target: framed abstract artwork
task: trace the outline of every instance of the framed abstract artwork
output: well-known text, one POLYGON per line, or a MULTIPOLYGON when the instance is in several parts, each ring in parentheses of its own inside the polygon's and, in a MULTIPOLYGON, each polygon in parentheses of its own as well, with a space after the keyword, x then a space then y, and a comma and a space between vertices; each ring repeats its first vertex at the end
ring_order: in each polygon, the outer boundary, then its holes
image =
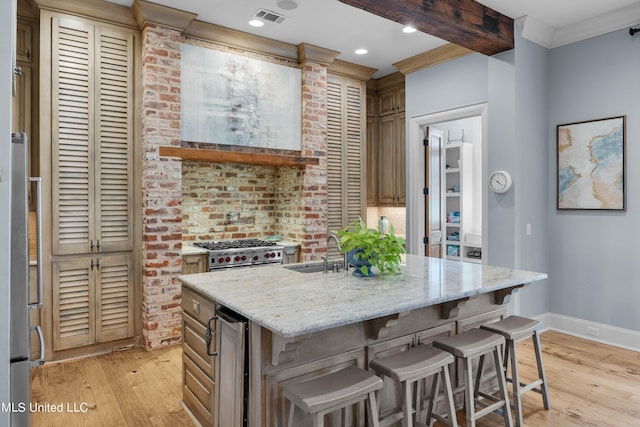
POLYGON ((557 126, 557 210, 603 210, 626 211, 625 128, 626 115, 608 118, 560 125, 557 126))

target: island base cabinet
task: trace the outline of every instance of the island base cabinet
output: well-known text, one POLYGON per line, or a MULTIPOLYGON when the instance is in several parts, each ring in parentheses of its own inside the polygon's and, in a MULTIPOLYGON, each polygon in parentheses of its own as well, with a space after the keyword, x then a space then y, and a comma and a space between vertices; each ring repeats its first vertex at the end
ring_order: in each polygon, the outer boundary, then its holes
POLYGON ((199 423, 204 426, 216 426, 215 420, 216 411, 215 404, 215 385, 212 379, 207 375, 185 354, 183 354, 183 401, 186 406, 199 423))
POLYGON ((216 370, 217 357, 215 356, 217 348, 216 335, 217 331, 215 318, 216 312, 214 303, 194 292, 183 287, 182 301, 184 338, 183 345, 183 402, 193 417, 203 426, 217 426, 216 395, 216 370), (212 340, 208 344, 206 337, 207 333, 211 334, 212 340))
MULTIPOLYGON (((350 366, 356 366, 365 369, 365 354, 363 348, 313 362, 283 369, 267 374, 268 400, 269 404, 268 411, 268 426, 286 427, 288 419, 291 402, 283 396, 283 386, 288 383, 295 383, 312 379, 329 374, 350 366)), ((346 421, 344 425, 351 427, 367 427, 365 418, 366 408, 364 402, 352 405, 346 412, 346 421)), ((298 409, 295 413, 294 426, 299 427, 310 427, 314 426, 312 417, 308 416, 298 409)), ((340 426, 341 410, 325 416, 325 426, 340 426)))

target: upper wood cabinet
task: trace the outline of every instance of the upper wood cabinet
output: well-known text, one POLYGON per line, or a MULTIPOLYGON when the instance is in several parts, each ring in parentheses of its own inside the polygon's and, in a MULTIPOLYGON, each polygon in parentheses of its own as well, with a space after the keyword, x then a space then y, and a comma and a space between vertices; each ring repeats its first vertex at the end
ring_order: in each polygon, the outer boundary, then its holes
POLYGON ((397 73, 376 81, 375 95, 367 99, 376 107, 374 111, 376 116, 368 118, 368 125, 376 132, 368 137, 367 156, 367 206, 402 206, 406 205, 406 200, 405 129, 405 93, 404 78, 401 74, 397 73))
POLYGON ((389 115, 380 118, 378 128, 378 170, 377 168, 378 202, 378 206, 404 206, 406 202, 406 177, 405 154, 405 120, 404 113, 389 115))
POLYGON ((405 89, 403 84, 402 86, 389 88, 379 91, 377 96, 378 104, 378 116, 384 116, 402 112, 402 114, 405 110, 405 89))
MULTIPOLYGON (((365 107, 366 97, 365 83, 359 80, 342 76, 329 74, 327 78, 327 161, 328 221, 328 231, 338 230, 350 224, 364 216, 366 202, 365 198, 366 140, 366 111, 365 107)), ((336 248, 330 247, 331 255, 338 255, 336 248)))
POLYGON ((57 255, 132 250, 132 194, 132 152, 134 120, 134 71, 133 67, 134 37, 133 30, 95 24, 76 17, 51 16, 51 122, 52 176, 51 183, 52 197, 53 253, 57 255))

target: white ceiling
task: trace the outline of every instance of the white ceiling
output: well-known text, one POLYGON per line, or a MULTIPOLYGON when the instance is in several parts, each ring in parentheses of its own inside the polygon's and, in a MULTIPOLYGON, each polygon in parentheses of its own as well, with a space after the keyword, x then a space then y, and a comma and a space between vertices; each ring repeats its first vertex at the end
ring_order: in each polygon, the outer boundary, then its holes
MULTIPOLYGON (((339 59, 375 68, 379 70, 373 77, 380 77, 397 71, 391 64, 448 43, 423 33, 403 34, 401 25, 344 4, 336 0, 297 0, 298 6, 295 10, 281 10, 273 0, 151 0, 155 3, 198 14, 196 19, 292 44, 307 43, 341 52, 339 59), (267 22, 261 29, 247 25, 250 18, 260 7, 288 17, 282 24, 267 22), (365 55, 357 55, 353 52, 358 48, 366 48, 369 53, 365 55)), ((477 0, 481 3, 515 19, 520 17, 519 28, 524 37, 547 47, 555 47, 640 23, 640 0, 477 0)), ((134 0, 106 0, 129 7, 134 0)))

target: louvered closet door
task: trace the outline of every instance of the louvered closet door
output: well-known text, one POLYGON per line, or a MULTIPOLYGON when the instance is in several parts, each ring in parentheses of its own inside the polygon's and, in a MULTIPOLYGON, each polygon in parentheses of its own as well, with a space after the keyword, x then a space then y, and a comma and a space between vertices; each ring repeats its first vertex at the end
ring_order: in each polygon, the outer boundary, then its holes
POLYGON ((97 134, 95 204, 96 202, 96 240, 100 242, 100 251, 119 251, 132 249, 132 173, 132 161, 131 148, 133 137, 133 104, 132 100, 133 86, 133 35, 104 28, 96 28, 97 73, 98 85, 96 120, 97 134))
POLYGON ((95 322, 94 317, 95 309, 94 279, 95 259, 87 257, 53 262, 53 349, 58 350, 92 344, 95 338, 95 322), (92 259, 94 263, 94 269, 90 268, 92 259))
POLYGON ((96 278, 96 342, 106 342, 133 336, 133 311, 131 305, 133 300, 132 289, 132 256, 124 255, 120 256, 103 256, 99 258, 100 264, 95 270, 96 278))
POLYGON ((93 199, 92 191, 95 185, 93 172, 94 158, 94 133, 93 119, 95 114, 94 83, 92 70, 94 61, 94 50, 93 46, 94 34, 93 27, 80 21, 54 16, 52 25, 52 184, 53 254, 66 254, 90 252, 90 240, 95 238, 93 199))
MULTIPOLYGON (((366 124, 365 97, 365 86, 363 82, 339 76, 328 75, 327 88, 327 145, 328 167, 327 183, 328 189, 328 232, 335 231, 351 224, 364 214, 366 200, 364 179, 365 175, 365 128, 366 124)), ((329 249, 329 256, 336 256, 339 252, 330 244, 329 249)))
POLYGON ((58 255, 128 250, 132 250, 132 163, 134 66, 132 61, 134 37, 130 31, 95 26, 78 18, 54 17, 52 27, 52 112, 53 177, 52 188, 53 201, 54 253, 58 255))

